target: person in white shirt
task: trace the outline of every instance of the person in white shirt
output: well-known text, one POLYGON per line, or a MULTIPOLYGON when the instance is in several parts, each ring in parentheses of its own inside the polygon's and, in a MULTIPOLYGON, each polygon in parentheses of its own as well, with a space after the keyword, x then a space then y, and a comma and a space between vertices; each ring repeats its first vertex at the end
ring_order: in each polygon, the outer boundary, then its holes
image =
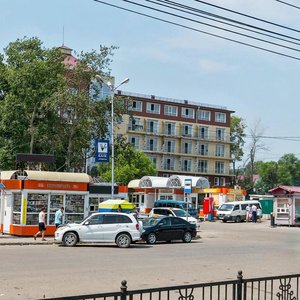
POLYGON ((252 214, 252 222, 256 223, 257 221, 257 206, 253 204, 251 208, 252 214))
POLYGON ((41 232, 42 236, 42 241, 46 241, 46 239, 44 237, 45 232, 46 228, 46 221, 45 223, 46 218, 46 214, 45 213, 46 209, 43 207, 40 212, 39 215, 39 222, 38 227, 39 225, 39 231, 33 236, 35 241, 37 237, 41 232))

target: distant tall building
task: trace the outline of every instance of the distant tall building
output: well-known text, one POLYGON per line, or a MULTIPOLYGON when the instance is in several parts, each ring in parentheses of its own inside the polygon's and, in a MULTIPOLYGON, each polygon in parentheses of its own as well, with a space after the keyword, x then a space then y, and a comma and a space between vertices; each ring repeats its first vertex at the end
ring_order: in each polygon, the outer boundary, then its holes
POLYGON ((158 171, 158 176, 163 176, 168 177, 174 174, 197 176, 203 176, 208 178, 211 186, 224 186, 230 184, 230 116, 233 112, 224 107, 181 100, 130 93, 121 91, 117 91, 115 96, 129 96, 132 100, 132 104, 129 109, 133 115, 123 115, 122 122, 115 126, 115 134, 118 135, 126 136, 129 142, 133 144, 135 148, 145 153, 152 161, 158 171))

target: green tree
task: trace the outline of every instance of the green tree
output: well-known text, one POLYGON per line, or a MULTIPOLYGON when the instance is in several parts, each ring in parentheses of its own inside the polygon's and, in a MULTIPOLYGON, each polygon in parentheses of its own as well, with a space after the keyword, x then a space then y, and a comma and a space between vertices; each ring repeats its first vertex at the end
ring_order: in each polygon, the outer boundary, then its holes
POLYGON ((4 55, 0 55, 0 98, 1 102, 0 111, 1 116, 0 123, 0 169, 15 169, 15 153, 55 154, 55 162, 50 168, 63 171, 82 170, 85 158, 85 153, 94 137, 102 137, 106 135, 109 122, 107 115, 110 100, 96 101, 90 97, 91 83, 96 74, 109 75, 109 66, 113 52, 117 47, 100 47, 99 53, 94 51, 78 54, 76 68, 71 68, 63 63, 64 57, 59 49, 46 49, 38 38, 23 38, 11 43, 4 50, 4 55))
POLYGON ((256 190, 257 188, 257 193, 261 193, 262 194, 266 193, 271 189, 277 185, 278 185, 279 180, 278 175, 278 163, 274 161, 269 161, 271 162, 261 162, 258 168, 259 179, 257 183, 255 185, 256 190))
POLYGON ((235 116, 231 116, 230 125, 230 141, 231 139, 230 151, 232 164, 232 168, 234 176, 234 180, 233 184, 236 185, 237 183, 236 178, 238 178, 239 173, 236 167, 237 162, 241 161, 244 154, 243 149, 243 147, 245 143, 244 139, 246 135, 245 132, 246 126, 245 122, 242 118, 235 116))
MULTIPOLYGON (((157 172, 151 160, 143 153, 141 151, 135 150, 133 145, 129 143, 123 138, 119 139, 116 139, 115 144, 114 177, 116 182, 121 185, 128 185, 129 182, 134 179, 138 179, 144 176, 156 176, 157 172)), ((99 175, 103 180, 107 181, 111 181, 111 162, 107 163, 99 163, 98 168, 99 175)))
POLYGON ((293 154, 286 154, 280 158, 278 162, 278 181, 280 185, 300 185, 300 160, 293 154))

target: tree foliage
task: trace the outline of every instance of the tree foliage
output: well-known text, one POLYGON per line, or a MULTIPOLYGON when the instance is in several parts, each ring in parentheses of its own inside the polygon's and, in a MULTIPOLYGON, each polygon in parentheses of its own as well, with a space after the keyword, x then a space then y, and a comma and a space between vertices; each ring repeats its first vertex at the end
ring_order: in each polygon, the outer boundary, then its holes
POLYGON ((9 44, 4 50, 4 55, 0 55, 0 99, 1 103, 0 110, 1 117, 0 122, 0 169, 15 169, 15 153, 55 154, 55 162, 49 169, 64 171, 82 170, 85 160, 86 150, 90 145, 91 140, 96 137, 103 137, 107 134, 109 123, 107 115, 110 105, 109 100, 95 101, 90 97, 91 83, 96 74, 109 75, 109 66, 113 52, 117 48, 100 46, 100 52, 93 51, 79 54, 77 58, 77 64, 74 69, 63 63, 65 57, 58 48, 48 49, 44 48, 41 41, 36 37, 19 39, 9 44))
MULTIPOLYGON (((235 116, 231 116, 230 125, 230 137, 231 141, 230 152, 231 156, 233 173, 235 179, 239 175, 236 166, 237 162, 241 161, 243 157, 244 154, 243 147, 245 143, 244 139, 246 135, 245 132, 246 126, 245 122, 242 118, 235 116)), ((234 182, 234 185, 238 183, 234 182)))
MULTIPOLYGON (((115 143, 114 174, 115 182, 121 185, 127 185, 131 180, 138 179, 144 176, 154 176, 158 174, 151 160, 143 153, 141 151, 135 150, 133 145, 127 142, 124 138, 119 138, 121 139, 116 139, 115 143)), ((107 163, 99 163, 98 168, 99 176, 105 181, 111 181, 111 162, 107 163)))

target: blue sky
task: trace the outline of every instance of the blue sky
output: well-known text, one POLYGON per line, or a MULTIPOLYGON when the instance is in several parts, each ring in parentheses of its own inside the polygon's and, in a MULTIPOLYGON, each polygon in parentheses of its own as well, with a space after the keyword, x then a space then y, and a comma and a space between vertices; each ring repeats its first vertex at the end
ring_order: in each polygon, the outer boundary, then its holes
MULTIPOLYGON (((234 111, 236 115, 244 118, 248 126, 247 133, 259 122, 262 135, 272 137, 300 137, 299 114, 300 110, 299 92, 300 84, 300 60, 294 60, 241 45, 130 13, 89 0, 1 0, 0 29, 0 51, 17 38, 37 36, 43 41, 45 47, 60 46, 63 42, 63 27, 65 45, 79 52, 99 49, 99 45, 114 45, 120 47, 115 53, 111 67, 117 83, 129 76, 130 82, 122 89, 132 92, 223 106, 234 111)), ((206 0, 211 3, 300 30, 300 10, 288 6, 274 0, 206 0)), ((262 139, 269 150, 260 152, 257 158, 265 160, 277 160, 286 153, 294 153, 300 159, 300 138, 296 141, 269 139, 262 139)), ((177 2, 215 13, 294 37, 300 39, 300 33, 282 29, 248 19, 190 0, 177 2)), ((178 19, 171 20, 202 30, 234 39, 300 57, 300 53, 253 41, 201 25, 178 19)), ((163 15, 138 8, 119 0, 107 2, 154 15, 158 17, 172 19, 163 15)), ((298 0, 288 0, 297 6, 298 0)))

